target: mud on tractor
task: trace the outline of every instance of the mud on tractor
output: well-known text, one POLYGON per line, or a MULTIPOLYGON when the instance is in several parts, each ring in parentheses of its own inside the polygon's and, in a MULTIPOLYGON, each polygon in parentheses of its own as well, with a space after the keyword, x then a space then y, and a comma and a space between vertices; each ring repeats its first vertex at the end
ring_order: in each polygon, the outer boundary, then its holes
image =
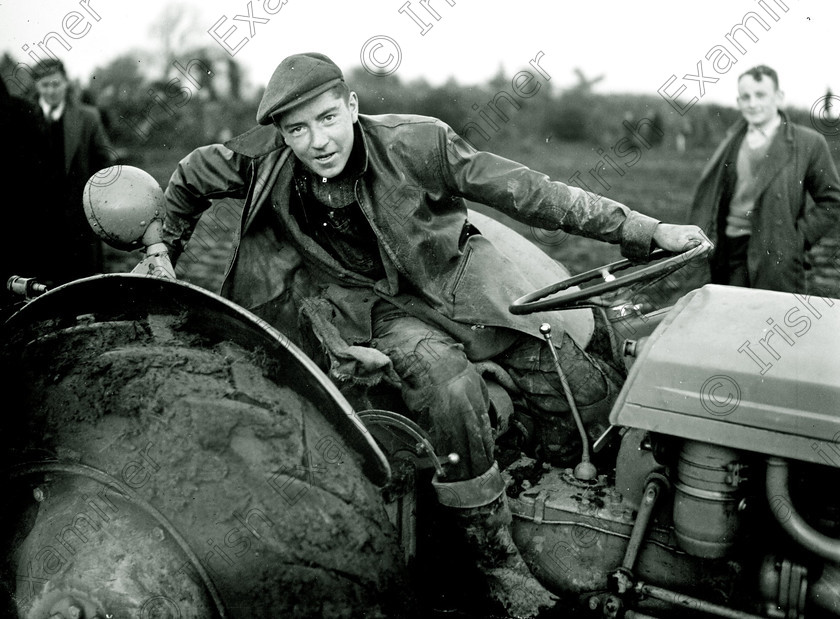
MULTIPOLYGON (((123 168, 92 219, 105 238, 121 247, 147 246, 144 273, 99 275, 45 291, 26 279, 9 280, 27 299, 3 324, 0 342, 7 403, 0 433, 4 496, 2 546, 3 615, 32 619, 131 617, 326 617, 481 616, 490 611, 449 583, 459 566, 443 549, 429 550, 429 540, 440 539, 428 483, 458 454, 436 454, 425 431, 395 407, 356 408, 314 361, 275 327, 216 294, 174 279, 155 234, 163 209, 159 187, 139 170, 123 168)), ((808 618, 840 615, 840 500, 836 491, 840 464, 840 300, 709 285, 691 292, 667 309, 648 311, 622 293, 630 285, 692 267, 690 255, 673 256, 616 279, 619 263, 574 278, 514 231, 474 212, 470 221, 493 243, 540 273, 547 287, 512 303, 512 312, 563 311, 586 327, 593 311, 603 311, 612 319, 612 346, 629 371, 604 433, 594 441, 579 419, 581 455, 576 467, 553 466, 532 421, 502 377, 486 375, 513 521, 513 538, 535 576, 562 600, 568 615, 586 617, 730 617, 808 618), (578 289, 596 276, 602 283, 578 289)))

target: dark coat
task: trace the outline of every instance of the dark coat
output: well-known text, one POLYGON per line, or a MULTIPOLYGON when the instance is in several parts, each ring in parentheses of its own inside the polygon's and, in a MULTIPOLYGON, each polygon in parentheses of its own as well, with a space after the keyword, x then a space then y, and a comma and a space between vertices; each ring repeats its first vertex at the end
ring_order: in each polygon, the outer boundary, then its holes
POLYGON ((40 222, 33 211, 33 198, 43 182, 38 166, 40 141, 39 124, 39 110, 30 101, 10 96, 4 82, 0 79, 0 133, 6 138, 10 150, 0 171, 0 182, 6 190, 7 207, 4 213, 4 237, 0 247, 0 283, 4 284, 0 296, 0 307, 21 300, 8 294, 5 284, 11 275, 32 276, 40 252, 44 251, 33 242, 33 236, 40 222))
POLYGON ((64 149, 65 171, 72 188, 80 194, 87 180, 96 172, 114 163, 115 156, 104 129, 99 111, 94 107, 70 101, 64 110, 64 149))
MULTIPOLYGON (((755 288, 792 292, 806 292, 805 252, 836 225, 840 217, 840 180, 824 137, 811 129, 790 122, 786 114, 782 113, 782 122, 771 142, 764 163, 757 174, 758 196, 748 248, 747 263, 751 286, 755 288), (807 196, 814 200, 808 207, 807 196)), ((690 222, 702 227, 710 238, 718 244, 724 231, 729 199, 726 185, 725 164, 733 165, 748 125, 743 119, 732 126, 704 169, 693 200, 690 222)), ((717 279, 712 275, 723 270, 721 251, 711 257, 709 267, 694 284, 701 285, 717 279)))
MULTIPOLYGON (((227 144, 201 147, 181 161, 166 190, 167 212, 164 237, 177 256, 210 198, 230 196, 246 199, 238 242, 221 293, 248 309, 258 310, 282 331, 294 317, 290 296, 313 294, 329 300, 336 309, 334 320, 347 340, 354 343, 369 339, 369 306, 378 296, 402 300, 407 292, 442 318, 473 329, 497 325, 535 334, 543 316, 512 316, 507 307, 515 299, 537 288, 524 270, 503 255, 467 221, 466 199, 485 204, 523 222, 553 230, 560 229, 622 245, 624 255, 643 260, 649 253, 657 221, 603 197, 594 201, 582 190, 556 182, 517 163, 489 153, 475 151, 441 121, 425 117, 401 115, 359 116, 366 161, 364 174, 356 186, 356 196, 377 237, 388 277, 376 282, 344 270, 330 255, 301 231, 289 210, 293 158, 272 127, 259 127, 227 144), (271 313, 265 307, 273 303, 282 306, 271 313)), ((563 315, 554 311, 547 317, 559 332, 563 329, 563 315)))
MULTIPOLYGON (((98 111, 93 107, 81 104, 71 99, 67 102, 62 118, 63 130, 63 170, 51 169, 50 162, 62 154, 45 152, 42 158, 50 179, 49 185, 40 191, 41 203, 37 208, 42 214, 40 236, 47 250, 44 254, 44 262, 38 277, 57 284, 103 271, 102 244, 92 231, 84 214, 82 200, 84 186, 90 177, 98 171, 115 163, 114 151, 110 146, 98 111)), ((49 126, 41 113, 40 119, 45 149, 49 147, 49 126)))

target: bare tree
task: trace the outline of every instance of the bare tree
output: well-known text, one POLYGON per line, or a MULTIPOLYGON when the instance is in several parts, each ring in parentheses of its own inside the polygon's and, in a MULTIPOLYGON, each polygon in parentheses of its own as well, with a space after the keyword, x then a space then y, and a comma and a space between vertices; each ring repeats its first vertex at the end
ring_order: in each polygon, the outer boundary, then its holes
POLYGON ((162 58, 164 62, 163 72, 165 78, 165 73, 179 54, 189 47, 193 47, 199 42, 197 33, 204 32, 199 24, 200 16, 196 6, 182 2, 172 2, 167 5, 149 29, 151 37, 159 42, 162 58))

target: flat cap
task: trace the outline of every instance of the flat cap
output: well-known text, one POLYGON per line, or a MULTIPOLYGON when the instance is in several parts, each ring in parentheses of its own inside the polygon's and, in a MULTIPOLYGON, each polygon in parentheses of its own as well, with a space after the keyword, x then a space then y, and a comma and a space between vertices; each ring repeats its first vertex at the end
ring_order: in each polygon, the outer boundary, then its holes
POLYGON ((258 108, 256 120, 261 125, 272 125, 272 116, 289 110, 316 97, 343 81, 343 75, 339 67, 329 58, 323 54, 312 52, 288 56, 278 65, 270 79, 258 108))

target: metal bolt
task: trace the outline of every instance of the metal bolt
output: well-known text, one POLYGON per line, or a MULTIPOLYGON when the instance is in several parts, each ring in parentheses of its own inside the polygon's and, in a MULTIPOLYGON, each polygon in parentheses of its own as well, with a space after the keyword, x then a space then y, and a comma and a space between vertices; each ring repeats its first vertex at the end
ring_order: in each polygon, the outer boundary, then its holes
POLYGON ((159 527, 155 527, 152 531, 152 538, 156 540, 157 541, 163 541, 165 536, 164 533, 163 529, 159 527))
POLYGON ((38 502, 43 502, 46 497, 44 492, 42 488, 36 486, 33 490, 33 495, 34 499, 38 502))

